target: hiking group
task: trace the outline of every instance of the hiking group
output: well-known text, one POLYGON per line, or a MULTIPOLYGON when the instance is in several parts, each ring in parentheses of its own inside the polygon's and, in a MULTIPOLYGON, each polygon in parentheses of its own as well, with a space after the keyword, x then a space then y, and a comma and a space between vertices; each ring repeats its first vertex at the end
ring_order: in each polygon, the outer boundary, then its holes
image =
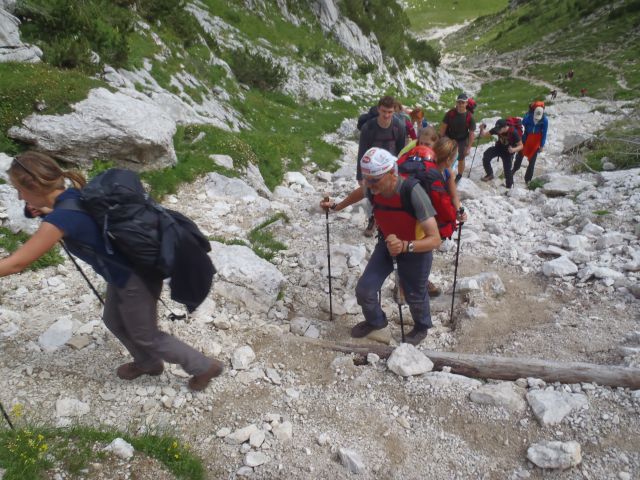
MULTIPOLYGON (((360 134, 356 175, 358 186, 339 202, 325 196, 319 206, 326 211, 339 211, 366 198, 371 214, 365 235, 371 237, 377 225, 377 241, 368 263, 356 286, 355 295, 365 318, 351 329, 352 338, 362 338, 389 325, 381 306, 380 289, 391 272, 396 272, 396 299, 399 305, 403 342, 418 345, 425 337, 432 326, 429 297, 438 295, 441 291, 429 281, 434 250, 440 246, 443 239, 450 239, 468 218, 459 199, 456 186, 465 172, 465 161, 476 138, 473 114, 476 103, 463 92, 457 96, 455 108, 447 111, 437 131, 425 121, 416 126, 417 138, 406 144, 408 123, 398 113, 399 105, 393 97, 385 96, 357 121, 360 134), (408 304, 414 323, 413 328, 405 337, 401 306, 404 301, 408 304)), ((513 173, 519 169, 525 155, 530 163, 524 176, 527 183, 531 181, 537 155, 544 148, 548 125, 543 102, 533 102, 523 120, 517 117, 498 120, 493 128, 487 131, 485 123, 480 125, 478 138, 495 135, 498 141, 483 153, 484 181, 493 180, 492 158, 500 157, 503 163, 506 188, 513 186, 513 173)))
MULTIPOLYGON (((116 375, 123 380, 132 380, 144 375, 162 375, 165 362, 178 364, 191 376, 187 384, 192 391, 204 390, 224 369, 223 362, 206 356, 158 327, 158 304, 164 279, 170 279, 171 298, 184 304, 190 313, 208 296, 215 270, 207 253, 211 248, 208 240, 187 217, 159 206, 149 198, 136 174, 127 170, 109 169, 88 182, 79 173, 63 170, 52 157, 35 151, 27 151, 14 158, 8 171, 9 178, 25 205, 25 216, 42 218, 35 234, 12 254, 0 260, 0 277, 21 272, 60 242, 104 307, 102 318, 106 326, 130 353, 132 360, 117 367, 116 375), (73 257, 79 257, 107 282, 106 299, 102 299, 73 257)), ((380 304, 379 292, 385 279, 395 270, 399 305, 406 299, 415 325, 405 338, 402 324, 402 340, 415 345, 424 339, 432 325, 429 298, 439 294, 439 289, 429 281, 432 263, 432 251, 440 246, 442 239, 450 239, 467 218, 457 193, 456 183, 462 178, 465 162, 475 138, 474 101, 460 93, 455 108, 446 113, 438 129, 428 124, 420 105, 408 111, 387 95, 357 122, 361 130, 356 171, 357 187, 342 201, 336 202, 327 197, 320 204, 325 211, 338 211, 366 198, 372 212, 368 232, 378 229, 378 240, 370 259, 356 287, 356 296, 365 319, 352 328, 351 336, 359 338, 388 325, 387 318, 380 304)), ((530 160, 524 180, 530 181, 537 155, 544 148, 548 123, 544 114, 544 103, 533 103, 523 121, 524 137, 510 121, 500 119, 489 133, 482 124, 479 136, 498 135, 496 145, 485 152, 483 159, 487 177, 491 177, 490 162, 494 156, 502 157, 507 185, 512 185, 511 161, 514 153, 518 153, 513 171, 519 169, 524 155, 530 160)), ((329 232, 327 223, 327 246, 329 250, 329 232)))

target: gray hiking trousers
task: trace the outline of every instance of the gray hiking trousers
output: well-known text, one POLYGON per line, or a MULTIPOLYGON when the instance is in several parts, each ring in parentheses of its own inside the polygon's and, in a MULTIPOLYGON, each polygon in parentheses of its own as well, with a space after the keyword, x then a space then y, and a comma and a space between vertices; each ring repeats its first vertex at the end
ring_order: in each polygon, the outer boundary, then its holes
POLYGON ((144 280, 133 272, 125 286, 120 288, 112 284, 108 284, 103 319, 106 326, 120 341, 132 355, 134 363, 140 368, 146 370, 152 370, 162 365, 163 361, 180 365, 188 374, 195 375, 203 373, 211 366, 211 360, 201 353, 178 339, 158 329, 157 310, 157 303, 162 287, 162 279, 144 280))

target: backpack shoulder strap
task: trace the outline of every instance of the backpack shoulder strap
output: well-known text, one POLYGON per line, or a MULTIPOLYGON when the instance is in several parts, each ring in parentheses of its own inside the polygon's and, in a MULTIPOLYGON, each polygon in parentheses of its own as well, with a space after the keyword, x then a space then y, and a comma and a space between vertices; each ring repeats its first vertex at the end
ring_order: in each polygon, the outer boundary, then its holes
POLYGON ((415 217, 416 215, 411 199, 411 195, 413 190, 416 186, 420 184, 419 180, 413 177, 407 177, 403 182, 400 187, 400 195, 402 207, 404 211, 415 217))
POLYGON ((68 210, 79 211, 83 212, 88 213, 86 209, 83 207, 82 203, 79 199, 75 198, 68 198, 61 201, 55 205, 55 208, 60 208, 68 210))

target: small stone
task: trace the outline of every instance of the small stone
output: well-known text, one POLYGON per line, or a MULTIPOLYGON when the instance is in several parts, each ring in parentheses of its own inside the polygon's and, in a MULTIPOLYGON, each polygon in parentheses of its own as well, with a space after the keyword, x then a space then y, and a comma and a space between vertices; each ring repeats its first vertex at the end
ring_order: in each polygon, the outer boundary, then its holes
POLYGON ((219 438, 223 438, 225 437, 231 433, 231 429, 227 427, 222 427, 224 428, 220 428, 216 433, 216 436, 219 438))
POLYGON ((325 433, 320 433, 316 439, 316 443, 317 441, 318 445, 323 446, 327 445, 329 443, 330 439, 329 435, 325 433))
POLYGON ((253 432, 250 436, 249 443, 251 447, 258 448, 262 445, 265 439, 265 434, 262 430, 258 430, 253 432))
POLYGON ((106 447, 103 449, 112 453, 118 457, 124 460, 128 460, 134 456, 134 450, 133 446, 121 438, 116 438, 106 447))
POLYGON ((251 467, 256 467, 263 464, 268 462, 269 458, 262 452, 256 451, 252 451, 247 453, 244 460, 245 465, 251 467))
POLYGON ((340 460, 345 467, 351 472, 355 474, 364 473, 365 466, 359 454, 352 450, 344 448, 340 448, 338 452, 340 460))
POLYGON ((91 338, 87 335, 75 335, 65 343, 69 346, 76 350, 80 350, 88 346, 91 342, 91 338))
POLYGON ((273 425, 273 433, 276 438, 281 442, 285 442, 291 440, 293 436, 293 431, 292 422, 286 421, 281 424, 273 425))
POLYGON ((565 442, 553 441, 543 441, 529 447, 527 451, 527 458, 538 467, 548 469, 566 469, 580 464, 582 459, 580 444, 574 441, 565 442))

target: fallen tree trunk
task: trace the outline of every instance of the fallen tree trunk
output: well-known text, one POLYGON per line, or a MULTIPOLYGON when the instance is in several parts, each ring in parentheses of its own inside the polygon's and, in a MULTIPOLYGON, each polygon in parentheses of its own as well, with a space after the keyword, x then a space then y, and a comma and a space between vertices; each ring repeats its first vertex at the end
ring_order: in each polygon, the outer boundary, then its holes
MULTIPOLYGON (((446 366, 450 367, 452 373, 460 374, 465 376, 486 379, 513 380, 530 377, 539 378, 548 382, 558 382, 567 384, 584 382, 615 387, 627 387, 633 389, 640 389, 640 369, 627 367, 599 365, 580 362, 554 362, 537 359, 500 357, 485 355, 442 352, 427 350, 422 351, 434 364, 434 370, 440 370, 446 366)), ((306 342, 331 350, 347 353, 353 353, 365 356, 369 353, 374 353, 382 358, 386 358, 393 352, 394 347, 386 345, 366 345, 339 343, 304 338, 306 342)))

